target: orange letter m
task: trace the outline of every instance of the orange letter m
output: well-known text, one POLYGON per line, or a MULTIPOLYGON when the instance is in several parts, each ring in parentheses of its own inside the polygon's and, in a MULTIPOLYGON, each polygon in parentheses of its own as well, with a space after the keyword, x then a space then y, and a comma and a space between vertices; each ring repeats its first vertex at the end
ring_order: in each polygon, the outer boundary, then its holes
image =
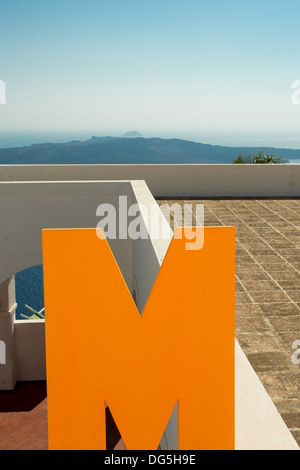
POLYGON ((186 450, 234 449, 234 227, 206 227, 204 231, 204 247, 200 250, 185 250, 185 237, 175 236, 171 243, 143 311, 140 315, 106 240, 97 238, 96 229, 44 230, 43 237, 47 375, 49 449, 106 449, 105 414, 105 401, 109 407, 127 448, 133 450, 152 450, 157 449, 174 407, 178 401, 178 431, 179 449, 186 450))

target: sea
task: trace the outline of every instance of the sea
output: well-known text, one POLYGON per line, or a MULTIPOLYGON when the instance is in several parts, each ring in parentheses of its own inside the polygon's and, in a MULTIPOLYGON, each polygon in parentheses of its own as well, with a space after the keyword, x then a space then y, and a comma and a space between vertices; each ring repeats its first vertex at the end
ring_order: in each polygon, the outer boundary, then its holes
MULTIPOLYGON (((300 149, 300 133, 288 134, 264 134, 252 133, 250 134, 221 132, 215 133, 182 133, 163 135, 157 132, 150 135, 143 133, 144 137, 178 138, 206 144, 219 145, 233 147, 270 147, 281 148, 300 149)), ((43 266, 36 266, 25 270, 15 275, 16 291, 16 301, 18 305, 16 312, 16 319, 23 320, 22 314, 30 316, 31 312, 27 309, 26 304, 39 312, 44 306, 43 273, 43 266)), ((88 133, 71 132, 67 134, 63 133, 12 134, 10 133, 0 133, 0 148, 22 147, 38 143, 56 143, 69 142, 73 140, 87 140, 93 135, 112 135, 120 136, 124 133, 115 133, 110 131, 100 132, 94 130, 88 133)), ((292 164, 300 164, 300 160, 293 159, 292 164)))
MULTIPOLYGON (((207 144, 234 147, 253 147, 264 148, 268 147, 292 149, 300 149, 300 131, 296 131, 292 133, 284 132, 276 132, 268 131, 263 133, 255 131, 249 132, 227 132, 220 130, 214 132, 210 131, 200 132, 195 131, 191 132, 182 132, 178 131, 168 132, 155 131, 147 132, 141 131, 143 137, 148 138, 155 137, 168 139, 175 138, 207 144)), ((89 139, 93 136, 111 136, 119 137, 125 134, 125 130, 114 130, 110 129, 104 130, 91 129, 90 131, 80 132, 76 131, 64 132, 57 131, 49 132, 23 133, 15 133, 0 131, 0 149, 7 148, 27 146, 34 144, 51 143, 64 143, 76 140, 84 141, 89 139)))
POLYGON ((33 313, 25 306, 27 305, 32 308, 38 311, 42 310, 44 307, 44 300, 43 277, 43 265, 32 267, 20 272, 15 275, 16 297, 17 308, 16 313, 16 319, 21 320, 25 319, 21 316, 22 314, 29 316, 33 313))

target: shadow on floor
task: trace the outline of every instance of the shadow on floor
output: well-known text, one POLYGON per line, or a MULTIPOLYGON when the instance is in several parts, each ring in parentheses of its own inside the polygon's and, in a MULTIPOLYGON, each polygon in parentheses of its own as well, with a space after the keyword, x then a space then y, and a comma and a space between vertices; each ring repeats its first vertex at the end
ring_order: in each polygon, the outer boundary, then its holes
POLYGON ((31 411, 44 400, 47 396, 46 381, 40 381, 38 382, 18 382, 15 387, 13 391, 0 391, 0 413, 19 412, 27 412, 31 411))

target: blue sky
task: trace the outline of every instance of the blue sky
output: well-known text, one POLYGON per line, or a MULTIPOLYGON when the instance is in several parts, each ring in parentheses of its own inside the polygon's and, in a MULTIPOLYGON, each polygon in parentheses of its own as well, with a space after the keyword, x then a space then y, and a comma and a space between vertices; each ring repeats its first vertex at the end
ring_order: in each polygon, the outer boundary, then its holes
POLYGON ((145 135, 190 137, 205 132, 215 133, 222 132, 239 133, 251 132, 298 133, 300 121, 300 107, 292 104, 292 83, 300 78, 299 46, 300 42, 299 23, 300 5, 298 1, 264 0, 247 2, 218 0, 84 0, 10 0, 0 4, 1 27, 0 32, 0 80, 5 81, 7 88, 7 105, 0 105, 0 130, 10 132, 74 132, 101 135, 109 134, 118 135, 135 128, 145 135))

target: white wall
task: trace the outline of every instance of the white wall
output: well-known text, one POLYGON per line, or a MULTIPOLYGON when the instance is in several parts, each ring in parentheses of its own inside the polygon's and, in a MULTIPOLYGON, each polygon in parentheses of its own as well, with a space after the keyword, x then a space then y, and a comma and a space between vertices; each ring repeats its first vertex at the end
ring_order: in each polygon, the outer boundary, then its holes
POLYGON ((46 380, 46 366, 45 343, 45 320, 16 320, 14 325, 15 333, 15 373, 17 381, 25 381, 46 380))
MULTIPOLYGON (((100 219, 96 216, 97 207, 103 203, 113 203, 118 211, 118 199, 120 194, 131 196, 131 186, 129 182, 88 182, 84 181, 78 182, 46 182, 0 182, 0 284, 14 274, 32 266, 42 264, 42 228, 95 228, 100 219)), ((118 259, 120 268, 130 289, 131 287, 131 245, 130 240, 109 240, 110 245, 114 254, 118 259)))
POLYGON ((142 239, 135 240, 132 244, 132 275, 136 289, 138 300, 138 307, 141 314, 142 312, 168 248, 173 235, 173 233, 162 214, 158 205, 153 197, 144 181, 132 181, 132 204, 138 204, 144 208, 146 212, 142 214, 145 228, 149 233, 149 239, 144 240, 142 239), (164 239, 161 232, 154 236, 154 225, 162 225, 158 228, 164 229, 164 239))
POLYGON ((186 197, 240 197, 254 196, 259 197, 300 196, 300 165, 295 164, 263 165, 203 164, 181 165, 0 165, 0 181, 76 180, 145 180, 153 196, 186 197))
MULTIPOLYGON (((18 380, 41 380, 45 378, 44 321, 15 321, 14 274, 27 268, 43 263, 42 250, 42 228, 96 228, 99 219, 96 215, 96 211, 99 204, 110 203, 115 206, 118 219, 118 205, 119 195, 127 195, 130 204, 132 194, 130 182, 85 182, 61 182, 0 182, 0 340, 5 342, 6 363, 0 365, 0 389, 12 389, 18 380)), ((132 251, 130 239, 120 240, 108 240, 129 289, 132 290, 132 251)))
MULTIPOLYGON (((145 182, 112 181, 48 182, 0 182, 0 307, 1 333, 7 330, 5 348, 8 353, 14 374, 11 378, 11 384, 6 379, 5 388, 13 388, 16 380, 43 380, 45 376, 45 340, 44 321, 40 320, 30 321, 14 319, 15 304, 14 295, 14 281, 13 274, 32 266, 42 264, 42 228, 95 228, 100 219, 96 216, 96 210, 99 204, 111 204, 116 208, 117 222, 119 217, 119 196, 127 196, 128 207, 134 202, 149 208, 153 205, 157 213, 161 213, 145 182), (13 304, 14 309, 8 307, 8 303, 13 304)), ((168 239, 163 241, 150 239, 133 241, 129 238, 122 240, 108 240, 111 248, 130 291, 136 290, 139 306, 141 310, 146 302, 172 236, 172 232, 163 217, 162 222, 167 227, 168 239)))

